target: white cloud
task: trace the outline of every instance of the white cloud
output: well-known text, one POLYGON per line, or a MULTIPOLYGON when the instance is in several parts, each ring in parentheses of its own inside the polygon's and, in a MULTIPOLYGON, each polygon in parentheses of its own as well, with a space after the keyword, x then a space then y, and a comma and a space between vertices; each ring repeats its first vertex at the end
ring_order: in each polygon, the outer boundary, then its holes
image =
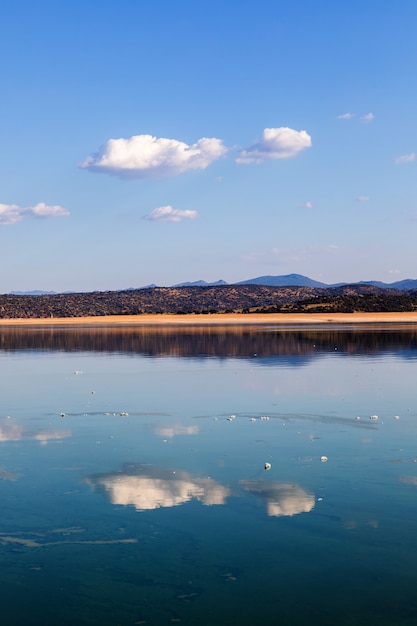
POLYGON ((358 196, 356 199, 357 202, 366 202, 370 200, 370 197, 368 196, 358 196))
POLYGON ((70 212, 66 209, 58 205, 47 205, 44 203, 39 203, 32 207, 21 207, 15 204, 0 204, 0 224, 13 224, 23 220, 24 218, 32 216, 45 218, 50 217, 58 217, 69 216, 70 212))
POLYGON ((240 164, 259 163, 265 160, 272 159, 284 159, 293 157, 304 149, 311 147, 312 143, 311 138, 305 130, 299 131, 286 127, 278 128, 266 128, 263 132, 261 141, 258 143, 241 152, 235 162, 240 164))
POLYGON ((38 203, 36 206, 28 208, 28 212, 36 216, 41 217, 56 217, 67 216, 69 215, 69 211, 62 207, 58 205, 47 205, 44 203, 38 203))
POLYGON ((283 248, 275 247, 270 250, 263 252, 251 252, 243 258, 247 261, 259 264, 282 263, 289 263, 306 262, 321 256, 333 255, 341 250, 335 243, 323 246, 289 247, 283 248))
POLYGON ((354 115, 353 113, 345 113, 337 116, 336 119, 345 120, 351 119, 355 116, 354 115))
POLYGON ((312 209, 313 207, 313 203, 311 201, 307 201, 307 202, 298 205, 298 208, 312 209))
POLYGON ((415 160, 416 156, 416 154, 414 153, 410 153, 408 154, 402 155, 396 158, 395 161, 396 164, 401 164, 411 162, 415 160))
POLYGON ((17 222, 23 219, 22 210, 19 206, 14 204, 8 205, 4 204, 0 204, 0 223, 7 224, 12 224, 17 222))
POLYGON ((370 122, 374 120, 375 119, 375 115, 374 114, 370 112, 362 116, 361 117, 360 119, 365 122, 370 122))
POLYGON ((180 174, 190 170, 204 169, 214 161, 224 155, 227 151, 221 140, 216 138, 202 138, 192 145, 173 139, 159 138, 146 134, 141 134, 128 138, 110 139, 100 148, 99 152, 90 156, 82 163, 80 167, 96 172, 100 172, 117 175, 123 178, 142 178, 168 176, 180 174))
POLYGON ((153 209, 150 213, 144 216, 144 220, 145 219, 152 221, 162 221, 179 222, 185 219, 194 219, 198 217, 198 212, 194 210, 182 210, 174 209, 172 206, 168 205, 153 209))

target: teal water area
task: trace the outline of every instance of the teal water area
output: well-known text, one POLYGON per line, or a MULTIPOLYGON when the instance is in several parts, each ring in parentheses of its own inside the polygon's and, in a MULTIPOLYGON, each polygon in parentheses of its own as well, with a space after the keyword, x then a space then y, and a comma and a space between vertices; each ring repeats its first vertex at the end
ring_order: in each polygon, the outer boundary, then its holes
POLYGON ((417 332, 413 329, 295 329, 283 331, 273 327, 213 328, 9 329, 0 330, 0 584, 2 591, 2 623, 10 625, 95 625, 116 626, 173 624, 219 626, 234 624, 381 626, 417 624, 417 332))

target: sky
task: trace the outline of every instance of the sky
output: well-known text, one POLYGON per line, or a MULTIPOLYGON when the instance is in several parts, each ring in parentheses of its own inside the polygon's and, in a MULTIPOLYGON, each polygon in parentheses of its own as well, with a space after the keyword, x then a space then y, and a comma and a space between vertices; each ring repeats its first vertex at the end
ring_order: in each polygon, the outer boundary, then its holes
POLYGON ((235 282, 259 276, 298 273, 326 283, 378 280, 388 282, 417 277, 417 2, 413 0, 291 0, 70 0, 0 0, 2 51, 0 62, 0 294, 12 291, 103 291, 201 280, 235 282))

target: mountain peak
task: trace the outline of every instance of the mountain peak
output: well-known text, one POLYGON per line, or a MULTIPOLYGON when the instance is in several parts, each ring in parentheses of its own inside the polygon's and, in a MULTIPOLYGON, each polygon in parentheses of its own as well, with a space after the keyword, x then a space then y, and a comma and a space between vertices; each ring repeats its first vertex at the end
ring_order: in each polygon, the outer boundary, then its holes
POLYGON ((295 286, 318 287, 328 287, 327 284, 314 280, 300 274, 287 274, 289 275, 272 276, 270 275, 257 277, 249 280, 241 281, 235 284, 242 285, 249 284, 271 286, 295 286))

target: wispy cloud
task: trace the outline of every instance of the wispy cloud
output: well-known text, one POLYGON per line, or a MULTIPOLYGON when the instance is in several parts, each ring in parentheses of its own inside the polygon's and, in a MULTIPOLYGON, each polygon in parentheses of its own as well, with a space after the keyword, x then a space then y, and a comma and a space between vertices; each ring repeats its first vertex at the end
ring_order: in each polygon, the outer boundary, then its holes
POLYGON ((241 152, 236 160, 237 163, 242 164, 259 163, 266 160, 275 159, 285 159, 293 157, 303 150, 312 146, 312 141, 310 135, 304 130, 299 131, 286 127, 268 128, 264 129, 261 141, 241 152))
POLYGON ((194 210, 181 210, 175 209, 169 205, 165 206, 159 207, 154 209, 148 214, 143 218, 151 221, 175 222, 179 222, 185 219, 194 219, 198 217, 198 212, 194 210))
MULTIPOLYGON (((374 113, 370 112, 359 117, 362 122, 369 122, 374 121, 375 117, 374 113)), ((336 119, 341 120, 349 120, 356 116, 355 115, 355 114, 348 112, 336 116, 336 119)))
POLYGON ((126 178, 144 178, 169 176, 181 174, 190 170, 199 170, 204 169, 227 152, 227 148, 223 144, 222 140, 215 138, 202 138, 192 145, 173 139, 159 138, 146 134, 142 134, 128 138, 110 139, 103 145, 97 153, 91 155, 82 163, 80 167, 91 171, 111 174, 126 178))
POLYGON ((369 196, 361 195, 356 198, 356 201, 361 203, 366 202, 370 200, 370 198, 369 196))
POLYGON ((48 205, 44 203, 38 203, 37 205, 30 207, 21 207, 16 204, 0 204, 0 224, 13 224, 19 222, 28 217, 49 218, 70 216, 70 212, 66 209, 58 205, 48 205))
POLYGON ((289 247, 275 247, 269 250, 261 252, 252 252, 245 256, 245 260, 251 262, 264 265, 264 264, 277 263, 293 263, 305 261, 323 255, 332 255, 341 250, 340 247, 334 244, 330 244, 323 246, 289 247))
POLYGON ((361 116, 361 121, 366 122, 370 122, 374 120, 375 119, 375 115, 371 112, 370 112, 366 114, 361 116))
POLYGON ((300 208, 309 209, 313 208, 313 203, 311 201, 307 201, 307 202, 297 205, 299 209, 300 208))
POLYGON ((400 156, 395 159, 395 163, 398 164, 402 164, 414 161, 416 157, 416 154, 414 153, 408 153, 410 154, 405 154, 400 156))

